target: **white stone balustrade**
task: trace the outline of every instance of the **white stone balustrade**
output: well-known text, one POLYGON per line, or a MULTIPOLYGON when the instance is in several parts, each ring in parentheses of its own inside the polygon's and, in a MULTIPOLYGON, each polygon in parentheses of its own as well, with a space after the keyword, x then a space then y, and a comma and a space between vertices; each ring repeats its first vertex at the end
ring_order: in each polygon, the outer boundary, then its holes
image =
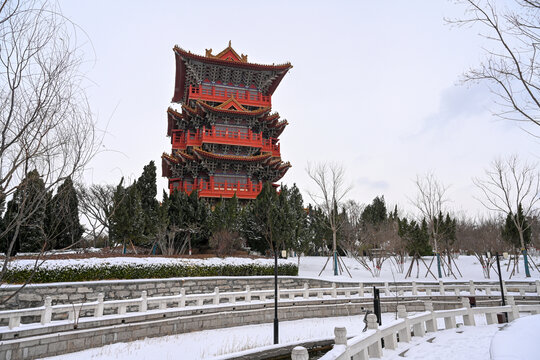
POLYGON ((445 318, 445 328, 455 327, 457 317, 462 316, 465 326, 475 326, 474 315, 485 314, 488 324, 496 323, 496 313, 509 312, 509 322, 519 317, 519 312, 529 312, 533 314, 540 313, 540 305, 515 305, 513 297, 508 297, 509 305, 505 306, 478 308, 471 309, 468 298, 463 297, 462 301, 463 307, 455 310, 448 310, 434 311, 431 303, 426 301, 426 312, 407 317, 404 305, 398 305, 398 319, 386 325, 379 327, 376 320, 376 316, 372 314, 368 315, 368 331, 343 342, 343 338, 346 338, 346 328, 335 328, 335 346, 319 360, 366 360, 370 358, 379 358, 383 356, 382 340, 384 340, 384 349, 396 349, 399 336, 399 342, 410 342, 411 326, 415 336, 423 337, 426 329, 429 333, 437 330, 436 323, 436 318, 445 318))
MULTIPOLYGON (((229 292, 221 292, 217 286, 212 293, 186 295, 185 289, 181 287, 179 295, 148 297, 144 290, 140 298, 104 301, 103 293, 98 294, 97 300, 81 304, 70 304, 52 305, 51 297, 46 297, 43 307, 0 311, 0 321, 7 318, 9 330, 21 325, 21 317, 39 317, 39 322, 44 325, 50 323, 53 318, 67 318, 72 321, 81 317, 103 317, 106 308, 106 313, 122 315, 127 313, 152 311, 158 309, 163 311, 172 308, 191 306, 217 306, 221 304, 234 304, 238 301, 250 303, 254 301, 264 302, 274 298, 274 289, 262 290, 252 290, 247 285, 245 291, 229 292)), ((382 296, 391 297, 396 296, 396 290, 398 296, 432 296, 433 291, 437 294, 442 295, 453 291, 456 295, 465 292, 474 295, 480 292, 490 295, 493 289, 498 290, 498 284, 476 284, 472 281, 459 284, 445 284, 441 281, 437 285, 419 284, 413 281, 410 285, 401 283, 393 285, 384 284, 382 296)), ((303 287, 298 289, 279 289, 279 298, 295 301, 299 299, 307 300, 317 298, 361 298, 373 296, 373 289, 364 287, 362 283, 348 287, 338 287, 334 284, 328 288, 310 288, 306 282, 303 287)), ((521 285, 517 284, 510 286, 514 291, 518 291, 521 296, 528 293, 534 296, 540 295, 540 281, 536 280, 534 285, 521 285)), ((452 316, 444 319, 448 329, 455 326, 452 316)), ((511 296, 507 296, 509 305, 515 307, 515 302, 511 296)), ((495 321, 492 314, 486 315, 488 323, 495 321)), ((510 316, 515 318, 515 309, 510 316)), ((421 332, 421 328, 416 328, 417 332, 421 332)), ((429 327, 425 330, 430 331, 429 327)))

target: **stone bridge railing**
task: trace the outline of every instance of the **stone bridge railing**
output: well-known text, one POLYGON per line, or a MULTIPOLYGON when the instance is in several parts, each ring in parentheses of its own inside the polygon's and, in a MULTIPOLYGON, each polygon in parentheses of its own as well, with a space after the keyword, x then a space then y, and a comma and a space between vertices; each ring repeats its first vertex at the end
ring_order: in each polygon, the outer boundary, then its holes
MULTIPOLYGON (((76 323, 81 318, 89 317, 100 318, 106 315, 123 315, 127 313, 145 313, 149 311, 157 311, 190 306, 218 306, 222 304, 234 304, 239 301, 246 303, 273 301, 274 290, 252 290, 247 285, 245 291, 229 292, 221 292, 217 286, 212 293, 192 294, 186 294, 185 289, 180 289, 179 295, 147 297, 147 291, 142 291, 141 297, 132 299, 114 300, 105 301, 103 293, 99 293, 96 301, 74 304, 64 304, 52 305, 52 300, 50 296, 46 297, 44 305, 40 307, 0 311, 0 324, 5 322, 10 330, 21 326, 21 318, 30 319, 26 323, 40 323, 45 326, 57 319, 67 319, 76 323)), ((482 293, 490 295, 499 291, 498 283, 477 285, 473 281, 463 284, 445 284, 441 281, 438 285, 421 285, 413 282, 409 285, 391 285, 384 283, 382 297, 431 296, 435 294, 442 296, 447 295, 459 296, 464 295, 472 296, 482 293)), ((279 289, 278 295, 280 300, 286 299, 293 300, 304 300, 330 298, 358 299, 373 295, 373 288, 364 288, 363 283, 350 287, 338 287, 334 284, 327 288, 309 288, 306 282, 303 287, 298 289, 279 289)), ((540 283, 538 279, 534 285, 512 285, 513 293, 524 295, 533 293, 540 296, 540 283)))
MULTIPOLYGON (((368 315, 367 320, 368 330, 360 335, 347 340, 346 328, 337 326, 334 330, 335 338, 335 344, 332 350, 325 354, 320 360, 348 360, 352 358, 356 360, 366 360, 370 358, 381 358, 383 354, 383 343, 385 348, 393 350, 397 348, 398 341, 407 343, 411 341, 411 336, 423 337, 426 333, 437 331, 437 319, 444 319, 445 329, 456 328, 456 317, 461 316, 465 326, 476 326, 475 315, 485 315, 487 324, 497 324, 497 313, 507 312, 508 316, 509 323, 518 318, 520 312, 540 313, 540 305, 516 305, 513 296, 507 296, 508 306, 471 308, 467 298, 462 298, 462 309, 433 311, 433 306, 431 302, 425 301, 425 312, 414 315, 408 316, 403 305, 398 305, 398 315, 400 319, 379 327, 376 315, 372 314, 368 315)), ((297 347, 292 350, 291 360, 308 360, 308 351, 301 347, 297 347)))

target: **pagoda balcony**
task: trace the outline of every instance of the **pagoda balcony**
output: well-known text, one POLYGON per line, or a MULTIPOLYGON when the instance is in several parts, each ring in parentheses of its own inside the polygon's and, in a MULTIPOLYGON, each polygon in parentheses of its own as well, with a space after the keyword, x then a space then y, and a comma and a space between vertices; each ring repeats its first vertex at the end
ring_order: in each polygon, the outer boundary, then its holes
POLYGON ((213 177, 210 177, 210 181, 205 181, 201 179, 194 182, 181 181, 180 179, 170 179, 169 189, 171 194, 175 190, 186 192, 187 194, 191 194, 192 191, 197 190, 200 197, 231 198, 236 194, 236 197, 242 199, 255 199, 262 189, 264 183, 260 182, 255 183, 248 179, 247 183, 235 182, 214 182, 213 177), (173 185, 175 181, 178 181, 177 186, 173 185))
POLYGON ((240 104, 244 105, 262 107, 267 107, 271 106, 271 96, 266 96, 259 92, 255 93, 246 90, 212 86, 195 87, 191 85, 189 87, 189 99, 210 101, 219 102, 224 102, 233 96, 240 104))
POLYGON ((262 133, 253 133, 250 129, 246 132, 230 130, 218 130, 213 127, 210 130, 204 127, 194 132, 190 131, 174 130, 172 134, 172 145, 173 149, 179 149, 183 150, 190 146, 202 146, 203 143, 211 143, 231 145, 247 146, 256 148, 260 148, 264 152, 272 152, 272 156, 280 156, 280 144, 276 144, 276 139, 262 139, 262 133))

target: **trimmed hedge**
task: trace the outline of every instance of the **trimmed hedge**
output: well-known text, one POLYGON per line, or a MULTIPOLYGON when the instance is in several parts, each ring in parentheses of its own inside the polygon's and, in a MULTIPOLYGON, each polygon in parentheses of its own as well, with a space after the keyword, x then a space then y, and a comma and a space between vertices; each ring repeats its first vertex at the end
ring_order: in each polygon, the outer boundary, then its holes
MULTIPOLYGON (((40 268, 35 272, 30 283, 72 282, 78 281, 133 279, 140 279, 186 277, 232 276, 251 276, 274 275, 274 267, 260 264, 234 265, 229 264, 221 265, 173 265, 169 264, 133 265, 122 265, 76 266, 61 267, 52 269, 40 268)), ((23 283, 31 276, 32 270, 17 268, 8 269, 5 279, 6 283, 23 283)), ((298 276, 298 267, 293 264, 283 264, 278 266, 278 275, 298 276)))

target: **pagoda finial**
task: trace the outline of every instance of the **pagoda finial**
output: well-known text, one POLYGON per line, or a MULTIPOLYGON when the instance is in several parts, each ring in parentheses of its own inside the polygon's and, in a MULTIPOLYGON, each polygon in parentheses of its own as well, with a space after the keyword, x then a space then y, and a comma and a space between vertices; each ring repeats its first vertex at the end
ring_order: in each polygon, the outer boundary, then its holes
POLYGON ((231 40, 229 40, 228 48, 229 47, 231 47, 231 40))

